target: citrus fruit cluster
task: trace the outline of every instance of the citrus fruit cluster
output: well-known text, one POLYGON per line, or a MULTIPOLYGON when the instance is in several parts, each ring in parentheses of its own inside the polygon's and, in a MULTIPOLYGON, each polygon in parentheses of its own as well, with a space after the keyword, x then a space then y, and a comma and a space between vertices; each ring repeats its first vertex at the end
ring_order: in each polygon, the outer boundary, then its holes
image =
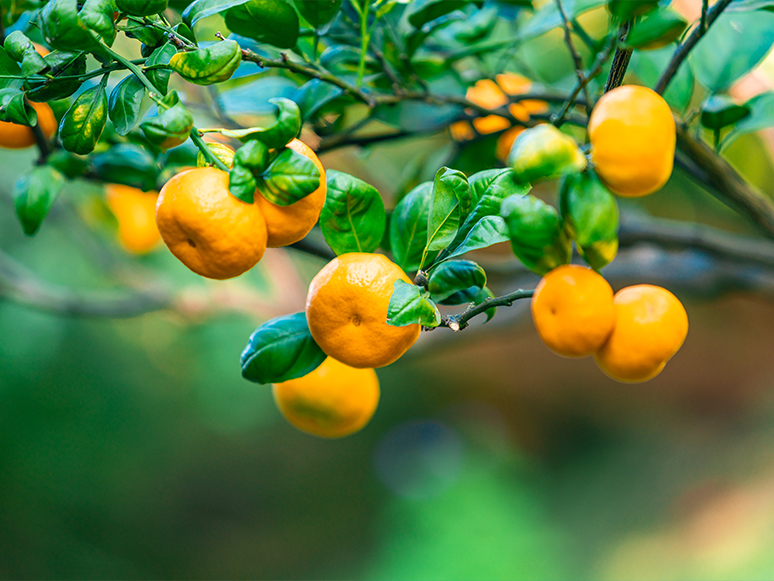
POLYGON ((577 265, 564 265, 552 270, 539 283, 532 298, 531 308, 534 324, 543 342, 554 352, 565 357, 582 357, 593 355, 600 368, 612 378, 626 382, 643 382, 658 375, 672 356, 681 348, 688 331, 688 319, 684 307, 672 293, 661 287, 645 284, 626 287, 614 294, 612 288, 602 276, 589 268, 577 265))
POLYGON ((304 238, 316 223, 324 204, 327 186, 324 168, 314 152, 300 140, 294 138, 286 147, 311 160, 320 172, 319 186, 307 196, 288 206, 279 206, 266 199, 260 190, 256 191, 254 204, 245 202, 229 193, 229 173, 213 167, 201 167, 183 171, 171 178, 160 191, 156 208, 156 221, 161 237, 172 253, 193 272, 212 279, 229 279, 244 273, 260 261, 267 247, 286 246, 304 238))

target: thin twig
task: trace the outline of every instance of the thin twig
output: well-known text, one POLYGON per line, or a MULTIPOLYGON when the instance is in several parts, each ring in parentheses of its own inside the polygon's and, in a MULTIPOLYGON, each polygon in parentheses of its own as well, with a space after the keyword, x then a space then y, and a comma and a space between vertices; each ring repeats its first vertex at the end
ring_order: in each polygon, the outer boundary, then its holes
POLYGON ((466 328, 470 319, 485 312, 491 308, 503 306, 511 306, 515 301, 526 298, 530 298, 534 295, 534 290, 530 290, 518 289, 517 291, 498 297, 488 298, 478 305, 470 307, 463 312, 457 315, 450 315, 442 317, 440 327, 447 327, 456 332, 466 328))
POLYGON ((677 47, 670 62, 653 89, 659 94, 663 94, 682 63, 691 51, 703 36, 712 24, 723 11, 733 0, 718 0, 706 14, 706 23, 695 28, 682 44, 677 47))
POLYGON ((556 0, 557 7, 562 19, 564 31, 564 39, 573 60, 578 81, 582 86, 586 103, 591 103, 591 100, 584 74, 582 59, 575 46, 572 37, 569 21, 561 0, 556 0))

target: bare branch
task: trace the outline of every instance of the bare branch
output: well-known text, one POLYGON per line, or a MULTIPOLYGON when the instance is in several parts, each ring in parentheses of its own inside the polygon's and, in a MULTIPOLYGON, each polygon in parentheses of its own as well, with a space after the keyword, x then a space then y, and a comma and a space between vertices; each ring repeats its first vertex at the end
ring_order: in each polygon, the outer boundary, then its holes
POLYGON ((575 47, 572 38, 569 20, 565 11, 561 0, 556 0, 557 7, 562 19, 564 31, 564 39, 573 60, 579 83, 583 85, 582 89, 584 93, 585 100, 587 104, 591 103, 591 100, 584 74, 582 59, 575 47))

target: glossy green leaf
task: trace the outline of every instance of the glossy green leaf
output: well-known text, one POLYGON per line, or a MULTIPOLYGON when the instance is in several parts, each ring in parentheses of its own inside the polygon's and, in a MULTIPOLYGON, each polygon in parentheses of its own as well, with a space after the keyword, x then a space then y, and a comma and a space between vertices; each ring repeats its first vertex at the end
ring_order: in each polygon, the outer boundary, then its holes
POLYGON ((468 181, 463 173, 449 168, 443 167, 436 173, 428 218, 427 242, 423 255, 421 268, 427 261, 427 255, 430 251, 443 249, 451 243, 456 236, 459 227, 466 218, 472 203, 472 197, 468 181))
MULTIPOLYGON (((141 47, 141 55, 147 58, 152 51, 165 43, 167 39, 166 34, 163 29, 147 25, 143 22, 139 22, 129 19, 123 27, 123 31, 127 37, 136 39, 143 43, 141 47)), ((156 24, 164 25, 165 23, 154 16, 143 18, 156 24)))
POLYGON ((441 316, 435 303, 430 299, 429 294, 418 287, 401 280, 396 280, 388 308, 387 317, 387 324, 394 326, 406 326, 414 324, 420 324, 426 327, 437 327, 441 321, 441 316))
POLYGON ((108 45, 112 45, 116 36, 116 30, 113 19, 116 8, 115 0, 86 0, 83 5, 80 11, 79 16, 85 25, 108 45))
POLYGON ((57 78, 61 77, 76 77, 86 72, 86 57, 83 53, 54 51, 43 57, 49 68, 46 74, 53 78, 45 80, 27 80, 25 84, 28 99, 37 102, 46 102, 69 97, 79 89, 82 84, 81 80, 77 78, 57 78))
POLYGON ((510 240, 508 229, 503 218, 499 216, 486 216, 480 219, 460 243, 455 247, 453 251, 443 258, 443 260, 463 255, 469 252, 486 248, 495 244, 510 240))
POLYGON ((514 142, 508 159, 508 163, 515 173, 514 178, 523 183, 555 178, 566 172, 583 170, 588 162, 574 140, 551 124, 542 124, 526 130, 519 135, 514 142))
POLYGON ((277 109, 277 117, 275 123, 268 127, 255 127, 237 130, 220 130, 220 134, 245 142, 258 139, 271 149, 278 149, 283 147, 300 133, 302 123, 300 109, 294 101, 281 97, 269 99, 268 102, 274 105, 277 109))
POLYGON ((571 256, 571 243, 565 232, 558 214, 554 208, 532 195, 515 195, 504 199, 501 209, 501 215, 505 220, 514 253, 526 267, 539 275, 543 275, 560 265, 569 263, 571 256))
POLYGON ((667 8, 661 8, 651 13, 641 21, 636 22, 626 38, 626 45, 639 50, 649 50, 660 48, 679 40, 688 25, 687 20, 680 14, 674 10, 667 8))
POLYGON ((94 50, 98 44, 93 34, 80 17, 78 7, 77 0, 52 0, 44 5, 40 12, 39 20, 41 32, 49 45, 54 48, 66 51, 81 50, 94 50))
POLYGON ((314 28, 318 28, 332 20, 338 13, 341 8, 342 0, 294 0, 295 5, 299 12, 314 28))
POLYGON ((253 203, 254 199, 255 191, 258 186, 257 180, 250 169, 235 163, 229 173, 229 189, 230 193, 239 199, 247 203, 253 203))
POLYGON ((186 80, 192 83, 200 85, 209 85, 219 83, 228 80, 236 70, 241 62, 242 56, 240 46, 234 40, 225 40, 214 44, 206 48, 188 52, 179 52, 172 56, 169 62, 170 68, 186 80))
POLYGON ((149 68, 145 72, 146 76, 157 89, 162 96, 167 93, 169 80, 171 72, 169 69, 151 69, 150 67, 157 65, 166 65, 170 63, 171 58, 177 54, 177 49, 171 43, 167 43, 154 50, 150 57, 146 61, 145 66, 149 68))
POLYGON ((320 216, 320 226, 326 241, 333 251, 338 255, 350 252, 373 252, 379 247, 386 227, 386 215, 382 199, 377 189, 365 182, 348 174, 330 169, 327 174, 327 197, 320 216))
POLYGON ((447 14, 455 10, 462 8, 467 4, 467 0, 413 0, 406 9, 405 15, 411 25, 415 28, 420 28, 429 22, 447 14))
POLYGON ((50 210, 55 200, 65 184, 65 176, 49 165, 35 166, 31 171, 18 179, 15 185, 13 194, 15 210, 26 235, 31 236, 37 232, 43 220, 50 210))
POLYGON ((428 279, 428 289, 434 301, 443 304, 462 304, 470 301, 472 297, 476 296, 486 284, 487 277, 483 268, 474 262, 466 260, 457 260, 445 262, 434 268, 428 279), (452 301, 448 302, 449 297, 455 297, 452 301))
POLYGON ((409 57, 413 57, 416 52, 422 45, 429 36, 450 25, 456 22, 463 22, 466 16, 462 13, 454 13, 445 15, 426 24, 406 36, 404 41, 406 46, 406 52, 409 57))
MULTIPOLYGON (((473 298, 471 302, 476 306, 481 304, 488 299, 494 298, 494 293, 487 287, 482 288, 478 294, 473 298)), ((485 323, 489 322, 493 318, 496 313, 497 307, 491 307, 485 311, 486 317, 485 323)))
POLYGON ((723 147, 726 147, 736 138, 741 135, 769 128, 774 127, 774 91, 759 94, 746 102, 744 106, 748 108, 750 112, 747 116, 736 124, 736 125, 723 141, 723 147))
POLYGON ((249 169, 253 172, 260 173, 266 169, 270 161, 269 150, 261 141, 254 140, 247 143, 238 149, 234 155, 234 162, 249 169))
POLYGON ((262 175, 260 183, 262 195, 268 200, 280 206, 286 206, 294 203, 316 190, 320 185, 321 173, 315 164, 308 158, 290 149, 284 149, 262 175))
POLYGON ((226 26, 234 33, 281 48, 294 48, 298 37, 299 27, 298 14, 289 0, 249 0, 248 2, 229 8, 225 15, 226 26))
MULTIPOLYGON (((395 262, 405 271, 415 271, 419 268, 424 248, 427 242, 427 227, 430 208, 433 192, 433 182, 424 182, 413 189, 399 202, 391 214, 390 225, 390 244, 395 262)), ((432 260, 436 253, 431 253, 428 258, 432 260)))
POLYGON ((143 121, 140 126, 146 138, 149 142, 165 152, 169 149, 176 147, 188 140, 194 121, 193 116, 180 101, 176 92, 172 92, 161 101, 158 114, 143 121))
POLYGON ((298 106, 300 110, 302 119, 306 121, 312 118, 321 109, 327 104, 343 94, 343 90, 329 83, 323 82, 319 79, 312 79, 297 89, 291 98, 298 106))
POLYGON ((741 11, 764 10, 774 11, 774 0, 735 0, 726 8, 726 12, 741 11))
MULTIPOLYGON (((20 76, 21 70, 19 64, 12 58, 8 54, 3 47, 0 47, 0 76, 5 77, 13 77, 20 76)), ((0 88, 14 88, 21 87, 23 83, 22 79, 4 78, 0 78, 0 88)))
MULTIPOLYGON (((662 73, 668 65, 674 53, 675 45, 671 45, 663 48, 646 51, 634 51, 629 68, 644 85, 649 86, 655 85, 662 73)), ((685 111, 691 101, 695 83, 690 61, 684 61, 671 81, 663 95, 669 106, 678 111, 685 111)))
POLYGON ((275 318, 258 327, 250 337, 247 345, 241 355, 242 376, 247 380, 262 384, 277 383, 305 376, 315 370, 327 357, 314 340, 309 330, 305 315, 302 311, 292 315, 275 318))
POLYGON ((48 69, 49 65, 42 56, 38 53, 30 39, 23 33, 17 30, 9 34, 6 38, 4 43, 4 47, 8 55, 16 61, 21 63, 21 76, 27 76, 37 74, 48 69))
POLYGON ((607 7, 608 11, 621 22, 625 22, 637 16, 641 16, 647 14, 658 7, 659 0, 607 0, 607 7))
POLYGON ((160 13, 167 9, 168 0, 116 0, 116 5, 119 11, 135 16, 148 16, 160 13))
POLYGON ((46 163, 60 172, 68 178, 73 179, 83 176, 87 168, 88 163, 86 158, 73 154, 62 149, 56 149, 46 158, 46 163))
POLYGON ((68 151, 82 155, 92 152, 106 124, 108 104, 107 96, 103 87, 97 86, 89 89, 80 94, 76 100, 60 121, 59 134, 63 147, 68 151))
POLYGON ((122 184, 146 191, 155 189, 157 180, 160 170, 155 158, 143 148, 133 144, 117 144, 100 153, 91 155, 89 159, 93 171, 104 181, 122 184))
POLYGON ((710 129, 718 130, 738 122, 748 116, 751 110, 748 105, 738 105, 729 97, 725 95, 713 95, 706 100, 702 105, 700 118, 702 125, 710 129))
POLYGON ((142 101, 145 94, 145 87, 133 74, 129 74, 117 84, 111 93, 108 104, 108 113, 117 133, 122 136, 127 134, 138 122, 141 110, 142 101))
POLYGON ((37 123, 37 115, 35 109, 27 103, 24 97, 24 93, 19 89, 13 88, 0 89, 0 121, 9 122, 30 126, 35 126, 37 123))
POLYGON ((691 52, 688 58, 698 81, 711 92, 716 93, 728 89, 735 81, 754 68, 768 53, 774 42, 774 13, 766 11, 734 12, 721 14, 691 52))
POLYGON ((580 254, 589 265, 596 270, 601 269, 613 260, 617 254, 618 242, 619 213, 617 203, 614 197, 601 182, 594 172, 590 170, 585 172, 566 176, 561 185, 559 194, 561 214, 566 232, 574 239, 580 254))
POLYGON ((190 3, 182 14, 183 22, 187 24, 191 30, 197 22, 202 19, 219 13, 224 12, 230 8, 246 3, 249 0, 196 0, 190 3))

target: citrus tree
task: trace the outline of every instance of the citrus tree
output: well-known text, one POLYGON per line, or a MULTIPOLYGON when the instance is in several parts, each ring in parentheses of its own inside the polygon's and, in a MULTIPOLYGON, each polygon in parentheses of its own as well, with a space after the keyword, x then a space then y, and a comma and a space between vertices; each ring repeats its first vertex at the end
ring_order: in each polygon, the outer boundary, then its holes
MULTIPOLYGON (((379 385, 373 370, 398 360, 425 330, 463 331, 475 317, 490 320, 498 309, 529 297, 536 330, 549 348, 566 357, 594 356, 602 371, 623 382, 645 381, 657 375, 686 339, 689 321, 681 302, 665 288, 641 283, 614 292, 599 271, 615 259, 619 248, 644 241, 672 248, 692 248, 739 261, 771 265, 774 206, 755 181, 746 179, 726 158, 738 138, 774 125, 774 93, 763 93, 741 104, 727 95, 730 87, 759 64, 774 43, 774 3, 770 0, 697 0, 695 22, 663 1, 649 0, 193 0, 2 0, 0 66, 0 145, 7 148, 37 147, 39 155, 14 186, 14 205, 23 232, 33 237, 55 205, 80 180, 105 183, 103 202, 117 220, 118 237, 128 253, 150 252, 161 239, 182 264, 203 277, 220 280, 237 277, 260 263, 267 248, 289 247, 331 260, 310 283, 305 312, 277 317, 256 328, 241 357, 244 378, 272 385, 279 408, 297 427, 322 436, 339 437, 362 428, 377 408, 379 385), (654 220, 618 205, 619 198, 641 198, 659 191, 677 173, 735 209, 761 236, 741 236, 692 222, 654 220), (326 168, 317 155, 347 148, 367 151, 392 142, 401 147, 429 136, 436 138, 380 189, 347 173, 326 168), (495 296, 476 252, 506 242, 522 267, 542 277, 538 285, 495 296)), ((4 268, 4 294, 29 305, 69 314, 128 316, 171 306, 170 297, 144 294, 110 302, 34 291, 4 268)), ((723 289, 746 284, 735 273, 717 271, 723 289)), ((758 148, 751 163, 771 165, 765 150, 758 148)))

